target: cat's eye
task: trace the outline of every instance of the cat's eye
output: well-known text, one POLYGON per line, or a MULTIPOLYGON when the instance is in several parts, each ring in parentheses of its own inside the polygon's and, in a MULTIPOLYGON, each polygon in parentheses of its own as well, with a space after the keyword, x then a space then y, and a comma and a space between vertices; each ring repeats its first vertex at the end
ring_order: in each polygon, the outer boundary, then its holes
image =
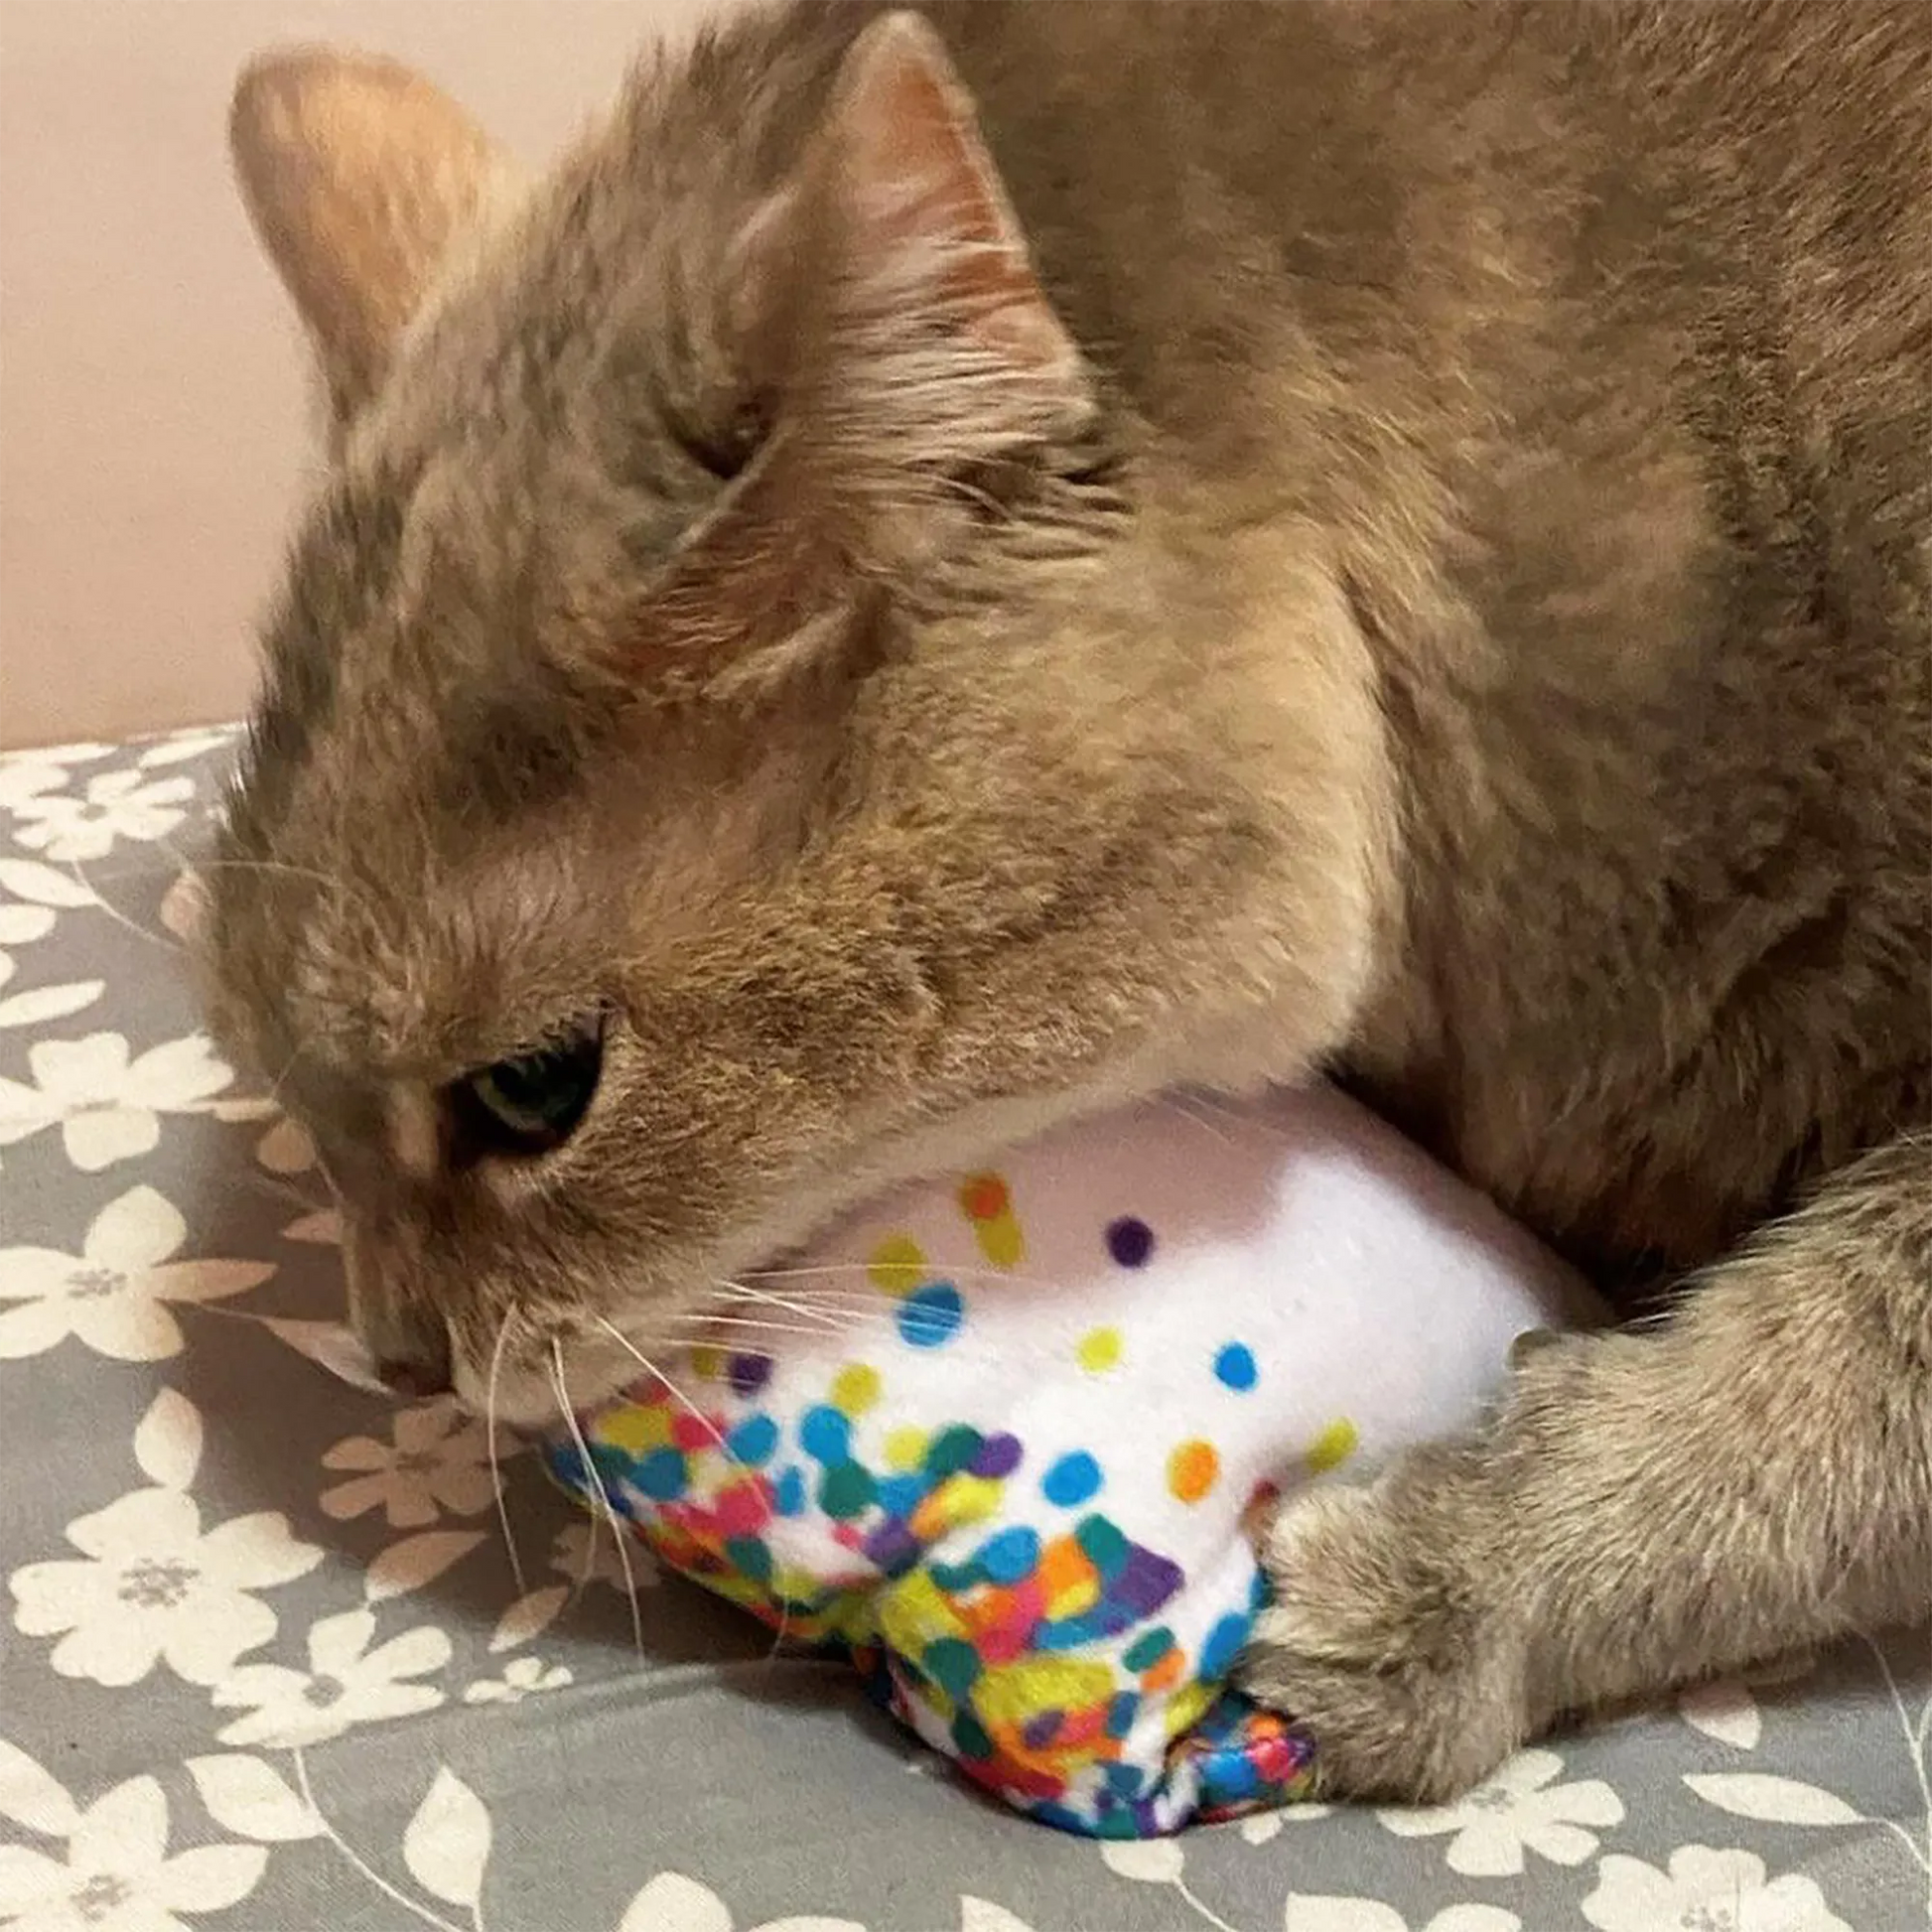
POLYGON ((743 472, 764 439, 767 426, 764 405, 749 398, 732 409, 728 415, 701 428, 692 423, 680 424, 674 432, 686 455, 720 482, 731 482, 743 472))
POLYGON ((563 1146, 581 1124, 595 1095, 603 1068, 604 1042, 601 1025, 524 1054, 502 1059, 463 1077, 450 1090, 463 1136, 476 1152, 536 1156, 563 1146))

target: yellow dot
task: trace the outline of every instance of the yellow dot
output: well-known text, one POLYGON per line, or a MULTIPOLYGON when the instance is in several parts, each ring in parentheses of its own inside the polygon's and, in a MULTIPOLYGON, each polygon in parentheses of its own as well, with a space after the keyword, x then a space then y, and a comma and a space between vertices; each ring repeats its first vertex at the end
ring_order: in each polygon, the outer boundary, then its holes
POLYGON ((1170 1701, 1165 1721, 1165 1726, 1170 1740, 1192 1728, 1205 1714, 1217 1694, 1217 1687, 1194 1682, 1178 1688, 1170 1701))
POLYGON ((1025 1258, 1025 1244, 1020 1224, 1010 1211, 994 1218, 977 1221, 974 1226, 976 1240, 985 1258, 1001 1269, 1017 1268, 1025 1258))
POLYGON ((982 1521, 996 1513, 1001 1502, 1004 1485, 1000 1480, 961 1473, 951 1476, 942 1486, 945 1514, 950 1524, 959 1525, 982 1521))
POLYGON ((1173 1451, 1169 1463, 1169 1486, 1177 1499, 1190 1504, 1200 1501, 1214 1486, 1219 1474, 1218 1454, 1210 1443, 1196 1439, 1182 1444, 1173 1451))
POLYGON ((670 1419, 661 1407, 640 1404, 626 1406, 604 1415, 593 1424, 591 1433, 595 1441, 626 1454, 637 1455, 669 1444, 671 1437, 670 1419))
POLYGON ((834 1379, 831 1388, 831 1399, 834 1406, 847 1415, 855 1417, 864 1413, 876 1404, 881 1392, 881 1379, 877 1370, 869 1365, 856 1363, 842 1368, 834 1379))
POLYGON ((723 1374, 725 1363, 724 1351, 714 1346, 700 1345, 692 1350, 690 1358, 692 1369, 699 1378, 707 1380, 716 1380, 723 1374))
POLYGON ((1088 1332, 1078 1343, 1076 1354, 1081 1367, 1092 1374, 1104 1373, 1119 1364, 1123 1350, 1122 1336, 1117 1328, 1098 1327, 1088 1332))
POLYGON ((884 1293, 900 1296, 908 1294, 920 1284, 926 1273, 926 1262, 922 1250, 909 1235, 897 1234, 883 1239, 874 1250, 869 1263, 870 1279, 884 1293))
POLYGON ((905 1425, 894 1429, 886 1437, 884 1448, 888 1466, 897 1472, 916 1470, 922 1466, 929 1441, 927 1432, 913 1425, 905 1425))
POLYGON ((1305 1464, 1314 1474, 1336 1468, 1358 1448, 1359 1436, 1355 1425, 1345 1417, 1333 1421, 1322 1430, 1303 1455, 1305 1464))
POLYGON ((945 1479, 918 1503, 907 1523, 914 1536, 927 1540, 966 1524, 982 1521, 998 1512, 1004 1485, 1000 1480, 957 1473, 945 1479))

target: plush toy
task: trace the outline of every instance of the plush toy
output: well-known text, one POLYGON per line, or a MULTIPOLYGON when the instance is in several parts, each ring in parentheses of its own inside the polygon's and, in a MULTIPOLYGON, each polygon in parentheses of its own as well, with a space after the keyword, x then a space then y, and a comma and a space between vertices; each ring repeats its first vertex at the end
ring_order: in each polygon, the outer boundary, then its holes
POLYGON ((1393 1448, 1469 1423, 1498 1388, 1519 1336, 1597 1318, 1584 1286, 1490 1207, 1350 1102, 1319 1089, 1241 1106, 1166 1100, 1056 1132, 982 1172, 908 1190, 842 1226, 787 1268, 748 1278, 706 1345, 662 1364, 674 1388, 652 1378, 557 1438, 550 1460, 568 1486, 622 1513, 658 1557, 801 1641, 842 1646, 894 1713, 976 1781, 1034 1816, 1076 1832, 1139 1837, 1291 1799, 1307 1790, 1317 1744, 1228 1686, 1266 1590, 1254 1540, 1261 1511, 1293 1485, 1361 1473, 1393 1448))

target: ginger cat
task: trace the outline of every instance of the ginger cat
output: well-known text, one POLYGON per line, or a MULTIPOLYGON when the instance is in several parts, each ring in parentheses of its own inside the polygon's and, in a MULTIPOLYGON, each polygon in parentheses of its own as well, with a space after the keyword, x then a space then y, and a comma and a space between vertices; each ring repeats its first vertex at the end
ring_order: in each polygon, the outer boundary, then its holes
POLYGON ((1608 1283, 1690 1286, 1667 1319, 1531 1353, 1492 1429, 1289 1510, 1269 1552, 1280 1586, 1248 1681, 1313 1726, 1333 1791, 1429 1799, 1457 1790, 1559 1715, 1932 1605, 1932 8, 1909 0, 1490 0, 1451 8, 1389 0, 966 0, 763 8, 641 65, 610 120, 534 182, 427 82, 376 59, 310 51, 264 59, 240 82, 232 134, 246 200, 317 345, 333 408, 333 464, 265 631, 268 678, 213 883, 211 1014, 228 1049, 267 1071, 318 1141, 344 1203, 353 1316, 404 1387, 443 1386, 532 1424, 602 1394, 716 1287, 885 1181, 1176 1080, 1236 1087, 1332 1070, 1608 1283))

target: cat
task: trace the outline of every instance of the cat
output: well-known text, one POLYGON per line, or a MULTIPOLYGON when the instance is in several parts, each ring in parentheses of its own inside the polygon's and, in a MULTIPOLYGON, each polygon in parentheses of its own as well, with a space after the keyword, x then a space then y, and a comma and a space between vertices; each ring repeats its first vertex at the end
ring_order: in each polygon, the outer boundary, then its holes
POLYGON ((1242 1090, 1328 1070, 1603 1279, 1672 1290, 1662 1317, 1530 1352, 1491 1426, 1282 1513, 1249 1686, 1312 1725, 1335 1794, 1442 1799, 1563 1715, 1932 1606, 1932 9, 1901 0, 1207 3, 762 6, 641 63, 611 118, 534 182, 429 82, 377 58, 308 49, 264 57, 239 81, 230 132, 245 201, 320 353, 332 459, 264 631, 267 677, 210 882, 210 1026, 311 1130, 342 1199, 352 1317, 402 1389, 444 1388, 530 1426, 610 1391, 728 1282, 880 1185, 1173 1082, 1242 1090))

